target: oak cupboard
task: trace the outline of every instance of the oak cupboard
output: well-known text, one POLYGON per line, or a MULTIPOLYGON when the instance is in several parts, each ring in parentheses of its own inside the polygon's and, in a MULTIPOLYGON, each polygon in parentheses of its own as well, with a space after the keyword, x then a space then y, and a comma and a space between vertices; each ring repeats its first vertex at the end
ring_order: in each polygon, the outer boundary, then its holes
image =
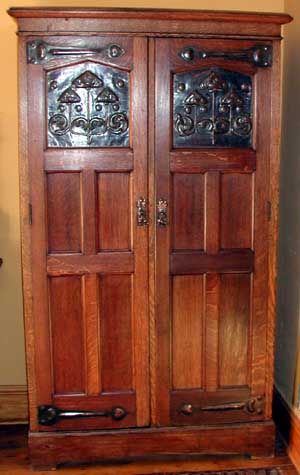
POLYGON ((256 456, 273 454, 274 425, 271 419, 273 364, 279 152, 280 58, 281 25, 292 20, 288 15, 198 11, 185 11, 54 8, 13 8, 8 12, 17 19, 19 29, 20 139, 23 274, 30 414, 29 442, 33 467, 49 467, 65 463, 157 455, 245 453, 256 456))

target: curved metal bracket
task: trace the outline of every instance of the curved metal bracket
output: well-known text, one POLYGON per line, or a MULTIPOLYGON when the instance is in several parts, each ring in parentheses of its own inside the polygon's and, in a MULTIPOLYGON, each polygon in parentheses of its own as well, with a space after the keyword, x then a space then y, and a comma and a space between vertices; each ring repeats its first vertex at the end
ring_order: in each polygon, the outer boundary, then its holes
POLYGON ((89 417, 110 417, 114 420, 117 421, 121 420, 127 416, 128 412, 122 407, 115 407, 110 410, 104 411, 87 411, 67 410, 63 410, 51 405, 44 405, 38 407, 38 420, 40 425, 44 425, 48 426, 53 425, 57 423, 63 419, 75 419, 89 417))
POLYGON ((223 59, 247 62, 251 63, 255 66, 260 67, 272 67, 272 45, 256 45, 251 48, 238 51, 225 51, 203 50, 197 50, 191 46, 186 47, 178 54, 182 59, 187 62, 191 62, 198 58, 199 59, 219 58, 223 59))
POLYGON ((35 40, 27 43, 27 62, 31 64, 42 64, 52 59, 63 56, 88 56, 100 54, 104 52, 106 57, 115 59, 121 56, 125 53, 124 49, 118 44, 109 44, 104 48, 90 48, 70 47, 66 46, 62 47, 58 47, 47 43, 41 40, 35 40))

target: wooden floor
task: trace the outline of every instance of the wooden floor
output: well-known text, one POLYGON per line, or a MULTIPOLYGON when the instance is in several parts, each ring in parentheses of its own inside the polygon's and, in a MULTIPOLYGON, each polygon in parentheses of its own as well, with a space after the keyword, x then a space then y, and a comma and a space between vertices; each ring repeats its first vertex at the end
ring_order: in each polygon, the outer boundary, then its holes
MULTIPOLYGON (((246 469, 276 467, 281 469, 282 475, 297 475, 297 472, 285 452, 283 445, 279 441, 275 458, 262 458, 255 460, 243 457, 199 457, 188 460, 184 459, 176 459, 144 461, 137 461, 128 463, 116 464, 103 464, 67 467, 60 467, 56 474, 60 475, 126 475, 153 474, 163 472, 169 472, 206 471, 214 470, 218 471, 236 469, 246 469)), ((11 475, 26 475, 33 473, 30 467, 27 446, 27 426, 11 427, 0 427, 0 474, 11 475)), ((53 474, 53 472, 45 471, 35 471, 34 474, 39 475, 53 474)))

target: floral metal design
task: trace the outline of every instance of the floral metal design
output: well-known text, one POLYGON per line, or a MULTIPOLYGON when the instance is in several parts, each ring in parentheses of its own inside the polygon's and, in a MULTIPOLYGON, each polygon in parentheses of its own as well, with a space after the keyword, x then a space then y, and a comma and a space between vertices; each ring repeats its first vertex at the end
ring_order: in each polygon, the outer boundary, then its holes
POLYGON ((252 82, 250 77, 234 72, 227 71, 217 68, 207 71, 195 71, 176 74, 174 78, 174 102, 173 106, 174 116, 174 147, 217 146, 251 146, 252 133, 252 82))
POLYGON ((129 107, 128 88, 128 73, 95 63, 89 62, 57 70, 48 73, 48 147, 86 147, 129 146, 129 128, 128 111, 129 107))

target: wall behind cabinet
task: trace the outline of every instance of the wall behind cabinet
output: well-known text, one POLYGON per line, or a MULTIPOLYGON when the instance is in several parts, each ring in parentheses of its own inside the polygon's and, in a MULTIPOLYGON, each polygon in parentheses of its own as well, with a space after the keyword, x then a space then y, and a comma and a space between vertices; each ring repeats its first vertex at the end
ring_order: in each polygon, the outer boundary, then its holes
MULTIPOLYGON (((0 256, 5 260, 0 272, 0 386, 7 385, 21 385, 26 384, 22 307, 21 284, 19 215, 18 196, 17 126, 17 52, 15 31, 16 27, 12 19, 6 15, 6 10, 11 6, 83 6, 83 1, 74 0, 64 1, 10 0, 1 0, 0 13, 0 50, 2 66, 0 77, 0 244, 0 256)), ((284 12, 284 0, 219 0, 191 0, 184 4, 179 0, 103 0, 84 2, 85 6, 133 7, 164 8, 191 8, 254 11, 265 11, 284 12)))

